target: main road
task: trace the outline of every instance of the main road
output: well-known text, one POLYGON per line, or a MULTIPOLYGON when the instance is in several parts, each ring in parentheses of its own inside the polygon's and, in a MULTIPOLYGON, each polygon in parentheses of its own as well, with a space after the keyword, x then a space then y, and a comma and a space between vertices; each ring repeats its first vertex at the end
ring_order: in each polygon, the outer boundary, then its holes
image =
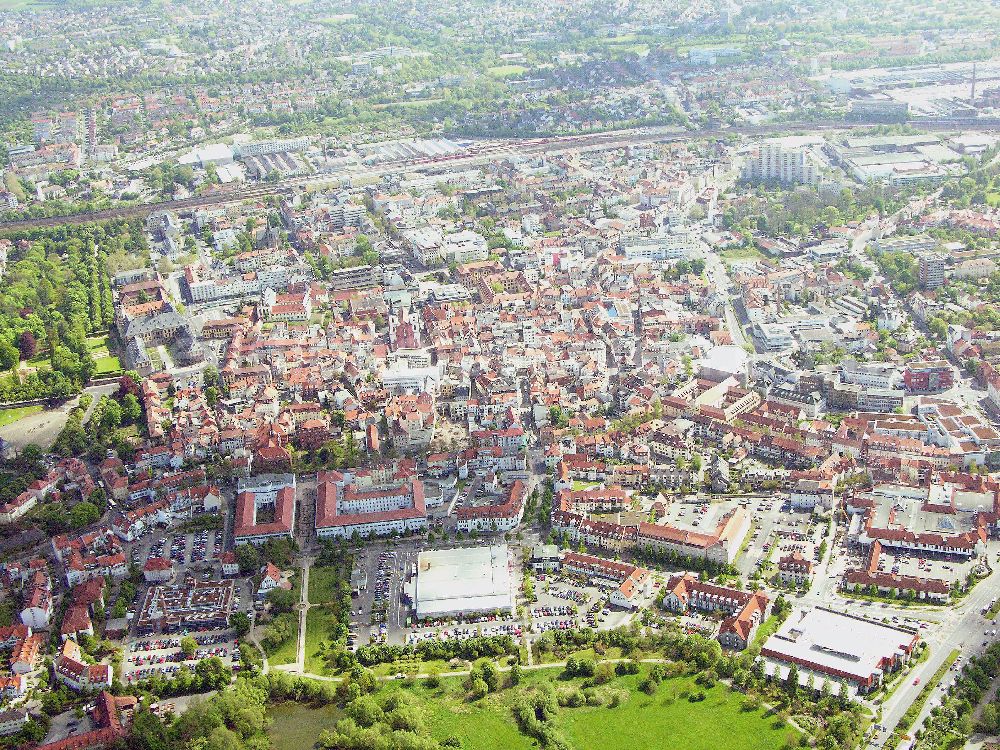
MULTIPOLYGON (((918 697, 948 657, 953 649, 957 649, 964 660, 983 651, 985 641, 993 640, 984 636, 985 627, 993 624, 980 613, 997 596, 997 573, 993 572, 988 578, 979 582, 972 592, 956 606, 950 609, 940 625, 932 626, 926 639, 930 650, 930 657, 906 676, 906 680, 882 705, 882 724, 886 729, 872 742, 875 747, 882 747, 907 710, 918 697)), ((930 686, 930 695, 910 729, 911 733, 918 729, 932 708, 939 703, 948 683, 952 680, 953 675, 945 674, 938 684, 930 686)), ((899 747, 906 747, 910 743, 903 741, 899 747)))
MULTIPOLYGON (((182 211, 209 206, 264 199, 313 186, 332 184, 346 185, 356 178, 370 178, 416 170, 428 170, 477 166, 510 155, 557 154, 569 151, 584 151, 616 148, 645 143, 706 139, 733 135, 754 136, 767 136, 807 129, 812 130, 836 131, 870 127, 873 123, 826 121, 794 122, 742 127, 689 130, 668 126, 626 129, 589 134, 506 140, 486 140, 474 143, 463 152, 447 156, 389 161, 371 165, 361 164, 327 173, 294 177, 271 183, 261 183, 221 189, 205 195, 183 199, 116 207, 98 211, 0 223, 0 230, 15 230, 144 216, 163 210, 182 211)), ((965 124, 942 122, 920 124, 927 129, 954 129, 965 124)), ((999 126, 986 124, 987 129, 999 126)))

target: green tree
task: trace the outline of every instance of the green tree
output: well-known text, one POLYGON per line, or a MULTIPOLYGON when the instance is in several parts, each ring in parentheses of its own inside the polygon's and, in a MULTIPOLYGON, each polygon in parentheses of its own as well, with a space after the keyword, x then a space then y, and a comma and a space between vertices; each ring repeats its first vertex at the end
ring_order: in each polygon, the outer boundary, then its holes
POLYGON ((7 370, 16 368, 19 362, 19 351, 10 340, 4 338, 0 338, 0 369, 7 370))
POLYGON ((189 659, 193 658, 198 648, 198 643, 191 635, 185 635, 180 640, 180 649, 184 656, 189 659))
POLYGON ((233 614, 230 618, 229 624, 233 629, 238 637, 242 637, 248 633, 251 627, 251 621, 248 615, 245 612, 239 611, 233 614))
POLYGON ((295 595, 292 591, 280 588, 275 588, 267 593, 266 600, 270 605, 273 612, 279 614, 292 611, 298 602, 297 601, 295 595))
POLYGON ((100 511, 96 505, 88 501, 83 501, 76 504, 69 512, 69 523, 74 528, 81 528, 96 522, 100 519, 101 515, 100 511))

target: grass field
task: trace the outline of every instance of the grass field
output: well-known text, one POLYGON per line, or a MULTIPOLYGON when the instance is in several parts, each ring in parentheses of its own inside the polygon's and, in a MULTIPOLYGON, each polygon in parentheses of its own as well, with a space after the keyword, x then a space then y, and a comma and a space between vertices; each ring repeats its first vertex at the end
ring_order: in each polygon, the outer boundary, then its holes
MULTIPOLYGON (((790 739, 798 740, 798 732, 757 711, 742 711, 742 697, 720 684, 705 691, 705 701, 689 702, 686 696, 697 689, 691 677, 667 679, 652 696, 638 691, 639 676, 615 678, 607 687, 621 691, 626 696, 616 708, 600 707, 560 708, 554 723, 574 750, 632 750, 636 748, 684 748, 692 750, 778 750, 790 739)), ((446 678, 438 688, 428 688, 425 683, 385 682, 381 691, 407 690, 420 700, 434 739, 458 738, 463 750, 529 750, 538 744, 520 732, 511 714, 511 701, 519 692, 543 681, 553 681, 557 690, 580 685, 581 680, 560 680, 558 669, 525 671, 521 687, 504 689, 477 702, 467 702, 461 678, 446 678)), ((287 704, 271 709, 271 737, 282 736, 281 748, 289 750, 309 750, 323 729, 327 728, 340 716, 334 708, 317 709, 287 704)))
POLYGON ((0 10, 22 10, 33 7, 38 8, 44 5, 36 0, 0 0, 0 10))
POLYGON ((314 674, 333 674, 325 665, 321 652, 320 644, 324 642, 328 644, 332 641, 330 635, 331 629, 336 623, 336 617, 324 605, 311 607, 307 613, 305 639, 305 671, 314 674))
POLYGON ((39 405, 22 407, 0 410, 0 427, 11 424, 27 416, 43 411, 43 406, 39 405))
POLYGON ((323 729, 327 729, 341 717, 341 713, 334 705, 321 708, 314 708, 301 704, 287 702, 270 708, 268 713, 272 722, 267 732, 275 748, 286 748, 290 750, 311 750, 323 729))
POLYGON ((796 732, 788 727, 777 727, 774 722, 764 719, 759 711, 745 712, 741 710, 741 700, 722 685, 706 690, 706 700, 692 703, 682 696, 683 691, 696 689, 691 680, 684 678, 664 683, 653 697, 633 689, 629 699, 616 708, 580 708, 561 711, 559 721, 570 744, 578 750, 601 750, 632 747, 683 748, 687 750, 724 750, 729 747, 744 750, 769 750, 783 747, 789 734, 796 732))
POLYGON ((720 254, 721 260, 729 262, 743 260, 756 260, 765 259, 766 257, 760 250, 752 246, 743 246, 745 247, 733 248, 723 250, 720 254))
POLYGON ((432 98, 397 101, 373 105, 373 110, 382 110, 396 108, 409 109, 432 105, 442 102, 442 98, 432 98))
MULTIPOLYGON (((273 653, 268 655, 269 663, 273 665, 290 664, 295 662, 297 657, 298 614, 296 610, 289 615, 285 615, 294 618, 293 636, 273 653)), ((300 600, 301 590, 301 575, 297 571, 290 579, 292 586, 292 592, 297 603, 300 600)))
POLYGON ((335 584, 339 577, 336 569, 331 567, 324 567, 314 566, 310 568, 309 577, 308 599, 311 604, 321 604, 330 602, 334 599, 335 584))
POLYGON ((428 707, 432 730, 432 736, 439 741, 451 737, 459 738, 463 750, 526 750, 537 747, 537 743, 520 733, 512 717, 507 716, 505 711, 500 711, 467 704, 448 704, 432 700, 428 707))
POLYGON ((95 375, 104 375, 121 372, 123 368, 118 357, 114 356, 106 356, 95 359, 96 369, 95 375))
MULTIPOLYGON (((96 375, 103 375, 120 372, 122 368, 121 360, 110 352, 110 337, 105 334, 90 336, 86 340, 88 348, 96 363, 96 375)), ((35 356, 25 362, 26 365, 37 370, 43 370, 50 369, 50 362, 48 354, 40 350, 35 356)), ((1 6, 4 0, 0 0, 1 6)))
POLYGON ((289 615, 282 615, 282 617, 288 617, 292 619, 293 623, 292 629, 294 634, 272 653, 268 655, 268 660, 270 665, 279 665, 292 664, 296 662, 297 654, 297 646, 298 616, 296 612, 289 615))
POLYGON ((486 72, 491 76, 498 78, 504 78, 522 75, 528 71, 527 67, 521 65, 511 64, 501 65, 489 68, 486 72))
POLYGON ((336 621, 335 612, 328 605, 334 600, 336 583, 338 579, 338 571, 331 567, 311 567, 309 579, 308 601, 313 605, 307 613, 305 641, 305 670, 317 674, 325 674, 329 673, 321 655, 320 643, 331 642, 330 632, 336 621))
POLYGON ((98 336, 87 337, 87 343, 88 349, 93 353, 108 352, 110 347, 110 337, 106 335, 96 335, 98 336))
POLYGON ((762 645, 769 637, 775 633, 782 623, 779 620, 776 615, 771 615, 761 624, 753 640, 753 644, 762 645))

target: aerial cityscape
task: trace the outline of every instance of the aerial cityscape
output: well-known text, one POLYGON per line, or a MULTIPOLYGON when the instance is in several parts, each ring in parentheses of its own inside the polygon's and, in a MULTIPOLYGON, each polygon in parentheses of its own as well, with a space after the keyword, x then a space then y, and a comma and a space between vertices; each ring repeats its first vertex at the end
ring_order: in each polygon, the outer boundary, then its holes
POLYGON ((0 0, 0 750, 792 750, 1000 750, 1000 0, 727 0, 723 2, 540 0, 0 0))

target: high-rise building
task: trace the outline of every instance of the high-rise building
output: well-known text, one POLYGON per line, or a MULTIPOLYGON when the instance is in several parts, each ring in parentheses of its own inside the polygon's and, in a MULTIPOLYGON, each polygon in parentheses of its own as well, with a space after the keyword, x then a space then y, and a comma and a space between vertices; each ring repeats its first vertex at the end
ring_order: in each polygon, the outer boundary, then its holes
POLYGON ((743 179, 770 181, 793 184, 816 184, 820 181, 822 162, 811 143, 802 142, 798 139, 784 139, 763 142, 749 152, 743 171, 743 179))
POLYGON ((943 285, 945 280, 945 265, 946 259, 944 255, 939 253, 924 253, 919 256, 919 279, 921 287, 928 289, 935 289, 943 285))

